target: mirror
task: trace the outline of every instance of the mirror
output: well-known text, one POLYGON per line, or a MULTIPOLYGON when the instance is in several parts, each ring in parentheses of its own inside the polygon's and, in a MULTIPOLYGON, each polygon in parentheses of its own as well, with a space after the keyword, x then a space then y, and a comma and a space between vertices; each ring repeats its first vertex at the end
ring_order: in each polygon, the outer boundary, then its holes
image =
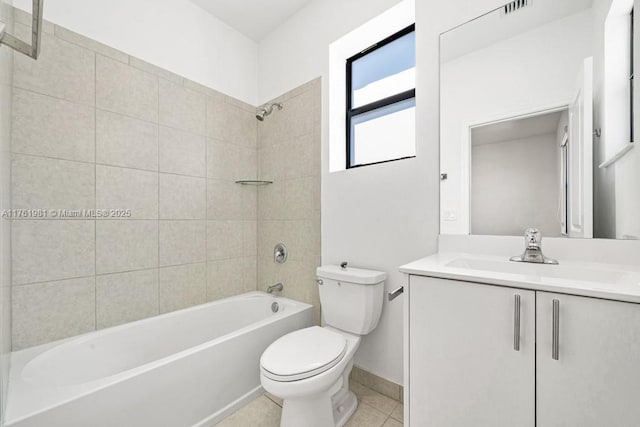
POLYGON ((640 97, 634 85, 633 70, 638 63, 640 26, 634 26, 634 0, 515 0, 502 7, 444 33, 440 37, 440 100, 441 234, 523 235, 526 228, 535 227, 548 237, 640 239, 640 148, 633 142, 635 133, 640 133, 637 101, 640 97))

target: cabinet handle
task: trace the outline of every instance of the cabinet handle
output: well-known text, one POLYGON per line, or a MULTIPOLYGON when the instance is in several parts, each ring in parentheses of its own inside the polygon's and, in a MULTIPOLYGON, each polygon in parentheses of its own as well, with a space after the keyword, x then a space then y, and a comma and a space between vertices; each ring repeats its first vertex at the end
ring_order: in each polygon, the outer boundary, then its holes
POLYGON ((556 298, 552 302, 552 310, 553 314, 552 321, 552 360, 559 360, 559 321, 560 323, 559 314, 560 316, 559 310, 560 302, 556 298))
POLYGON ((514 297, 514 351, 520 351, 520 334, 521 312, 521 296, 516 294, 514 297))

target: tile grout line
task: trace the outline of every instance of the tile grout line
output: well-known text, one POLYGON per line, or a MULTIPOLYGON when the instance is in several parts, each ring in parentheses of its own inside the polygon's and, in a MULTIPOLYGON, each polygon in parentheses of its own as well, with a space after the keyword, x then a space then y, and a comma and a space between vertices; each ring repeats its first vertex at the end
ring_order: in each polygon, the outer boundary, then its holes
MULTIPOLYGON (((97 209, 97 185, 98 187, 97 178, 97 87, 98 83, 97 78, 97 57, 94 51, 94 105, 93 109, 94 115, 94 130, 93 134, 94 138, 94 151, 93 155, 94 167, 94 209, 97 209)), ((94 330, 98 330, 98 306, 97 283, 97 251, 98 247, 97 243, 97 222, 94 217, 94 276, 93 274, 94 282, 94 330)), ((55 32, 55 26, 54 28, 54 34, 55 32)))
MULTIPOLYGON (((214 139, 221 142, 243 148, 250 149, 251 147, 228 140, 223 140, 211 137, 207 134, 206 125, 203 133, 194 132, 191 130, 180 128, 160 122, 160 118, 156 121, 146 119, 134 116, 118 111, 114 111, 97 105, 97 98, 93 105, 82 103, 77 101, 37 91, 31 88, 27 88, 13 84, 12 88, 32 94, 75 105, 94 109, 123 117, 129 119, 139 121, 148 124, 155 125, 159 127, 163 127, 200 137, 214 139)), ((307 133, 296 137, 291 137, 294 139, 308 135, 307 133)), ((229 105, 246 113, 248 112, 232 105, 229 105)), ((207 95, 202 95, 206 98, 215 98, 207 95)), ((101 54, 94 52, 95 56, 101 54)), ((158 78, 160 77, 152 75, 152 77, 158 78)), ((97 70, 93 75, 97 74, 97 70)))
MULTIPOLYGON (((209 233, 208 235, 209 227, 209 196, 208 192, 209 184, 209 170, 208 147, 208 140, 206 136, 204 141, 205 147, 205 188, 205 250, 206 254, 205 273, 205 299, 208 303, 210 301, 209 288, 209 233)), ((207 98, 205 101, 205 134, 209 133, 208 119, 209 115, 209 103, 207 98)))
MULTIPOLYGON (((156 176, 158 185, 157 200, 158 211, 157 230, 157 264, 157 279, 156 285, 157 297, 156 306, 158 314, 160 313, 161 300, 160 293, 160 256, 161 252, 160 247, 161 242, 160 231, 161 204, 160 197, 161 199, 160 182, 160 145, 159 140, 160 136, 160 84, 159 77, 156 75, 157 87, 157 108, 158 126, 156 129, 157 163, 157 167, 158 171, 156 176)), ((129 56, 129 66, 131 66, 131 56, 129 56)))

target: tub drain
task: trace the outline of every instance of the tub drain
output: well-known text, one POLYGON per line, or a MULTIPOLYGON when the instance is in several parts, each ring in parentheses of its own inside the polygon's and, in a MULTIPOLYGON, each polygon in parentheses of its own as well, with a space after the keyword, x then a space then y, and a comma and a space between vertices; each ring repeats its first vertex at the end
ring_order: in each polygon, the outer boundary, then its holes
POLYGON ((277 312, 279 311, 279 306, 278 302, 273 302, 271 306, 272 312, 276 313, 277 312))

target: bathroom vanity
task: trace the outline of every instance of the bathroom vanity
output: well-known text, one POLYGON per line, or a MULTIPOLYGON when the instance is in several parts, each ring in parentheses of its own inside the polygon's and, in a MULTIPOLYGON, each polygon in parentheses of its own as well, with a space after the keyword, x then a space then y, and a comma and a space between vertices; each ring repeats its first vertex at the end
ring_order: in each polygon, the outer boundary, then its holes
POLYGON ((561 261, 560 265, 513 263, 503 257, 448 253, 440 253, 403 266, 400 270, 408 275, 407 298, 408 354, 406 358, 408 419, 404 423, 416 426, 640 426, 640 278, 640 267, 561 261))

